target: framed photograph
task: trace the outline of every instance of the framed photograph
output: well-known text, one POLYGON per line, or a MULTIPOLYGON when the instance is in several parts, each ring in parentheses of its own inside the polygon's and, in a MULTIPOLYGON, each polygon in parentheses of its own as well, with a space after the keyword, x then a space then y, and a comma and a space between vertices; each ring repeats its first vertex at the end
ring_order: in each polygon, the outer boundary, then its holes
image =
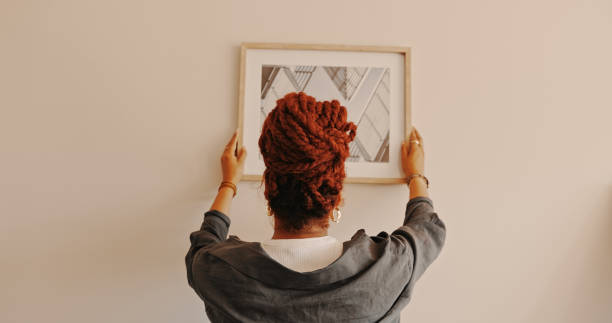
POLYGON ((346 176, 345 183, 406 183, 401 167, 401 142, 408 137, 411 128, 410 113, 410 47, 361 46, 318 44, 253 43, 242 43, 241 48, 239 96, 239 144, 244 145, 249 153, 245 162, 244 180, 261 181, 265 166, 257 144, 265 117, 276 105, 276 101, 288 93, 302 91, 320 101, 338 100, 347 110, 347 119, 357 125, 356 138, 349 144, 350 154, 345 163, 346 176))

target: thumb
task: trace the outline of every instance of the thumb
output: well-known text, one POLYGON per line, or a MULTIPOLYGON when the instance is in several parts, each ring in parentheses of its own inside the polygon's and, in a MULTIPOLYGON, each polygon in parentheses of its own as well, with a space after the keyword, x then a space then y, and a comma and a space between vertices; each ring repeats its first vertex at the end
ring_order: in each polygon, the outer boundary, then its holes
POLYGON ((247 152, 245 147, 243 147, 239 150, 237 158, 239 163, 243 163, 247 155, 247 152))

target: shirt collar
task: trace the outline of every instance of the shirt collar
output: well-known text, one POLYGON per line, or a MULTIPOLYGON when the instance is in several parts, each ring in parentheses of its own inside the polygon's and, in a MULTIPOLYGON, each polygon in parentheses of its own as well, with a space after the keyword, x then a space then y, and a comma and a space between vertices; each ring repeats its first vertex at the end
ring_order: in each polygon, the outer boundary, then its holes
POLYGON ((273 259, 264 251, 259 242, 248 242, 240 240, 237 236, 231 235, 223 246, 211 250, 210 254, 222 260, 238 271, 247 276, 264 283, 279 288, 287 288, 305 290, 312 290, 324 285, 350 278, 367 268, 380 257, 379 252, 375 252, 369 247, 374 243, 362 228, 350 240, 343 243, 343 251, 340 257, 326 267, 309 272, 298 272, 287 268, 273 259))

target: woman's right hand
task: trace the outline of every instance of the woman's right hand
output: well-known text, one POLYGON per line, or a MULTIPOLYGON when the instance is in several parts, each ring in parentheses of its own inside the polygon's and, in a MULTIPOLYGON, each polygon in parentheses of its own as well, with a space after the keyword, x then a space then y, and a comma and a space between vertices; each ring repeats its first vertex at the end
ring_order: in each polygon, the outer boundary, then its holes
POLYGON ((424 157, 423 140, 418 132, 413 125, 410 135, 409 140, 403 140, 401 149, 402 159, 402 168, 406 177, 413 174, 420 174, 424 175, 424 157))

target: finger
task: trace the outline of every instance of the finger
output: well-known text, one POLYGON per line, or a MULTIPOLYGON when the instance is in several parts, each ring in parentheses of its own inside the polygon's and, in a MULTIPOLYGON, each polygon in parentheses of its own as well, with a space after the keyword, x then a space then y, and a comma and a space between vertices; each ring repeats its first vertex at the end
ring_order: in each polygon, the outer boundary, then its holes
POLYGON ((406 156, 410 155, 410 154, 413 150, 413 141, 412 143, 409 139, 408 141, 404 141, 404 153, 406 156))
POLYGON ((422 147, 423 145, 423 140, 420 134, 416 129, 415 127, 415 132, 417 137, 417 141, 418 139, 422 147))
POLYGON ((412 145, 412 140, 416 140, 417 138, 416 132, 416 128, 413 127, 410 134, 409 139, 411 142, 412 145))
POLYGON ((419 131, 415 128, 415 133, 417 137, 418 140, 422 140, 422 138, 419 131))
POLYGON ((226 145, 225 150, 228 151, 235 150, 237 142, 238 132, 238 130, 236 130, 233 135, 228 144, 226 145))

